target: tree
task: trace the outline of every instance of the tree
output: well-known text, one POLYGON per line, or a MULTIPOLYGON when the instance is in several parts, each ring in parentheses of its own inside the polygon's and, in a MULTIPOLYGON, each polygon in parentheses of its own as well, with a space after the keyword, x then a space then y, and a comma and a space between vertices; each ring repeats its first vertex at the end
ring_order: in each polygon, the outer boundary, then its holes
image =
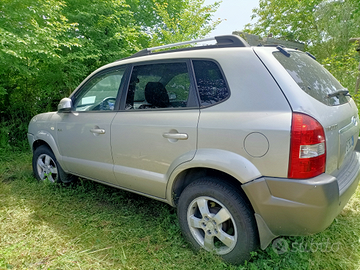
POLYGON ((41 66, 52 59, 58 58, 63 48, 70 48, 77 45, 76 40, 66 37, 66 33, 75 27, 75 25, 69 24, 62 12, 64 2, 55 0, 3 0, 0 4, 0 60, 2 64, 0 67, 0 114, 1 124, 0 145, 8 145, 9 141, 14 142, 19 136, 24 137, 27 124, 24 123, 24 119, 29 119, 29 116, 37 112, 37 107, 44 106, 39 98, 43 95, 39 91, 38 83, 36 79, 41 73, 41 66))
POLYGON ((64 38, 64 34, 75 26, 69 24, 66 19, 61 13, 63 2, 51 0, 47 1, 21 0, 5 0, 0 3, 0 59, 3 64, 0 68, 0 96, 3 96, 2 103, 9 103, 9 95, 8 91, 13 91, 12 87, 5 88, 4 85, 11 85, 19 87, 19 85, 30 82, 27 78, 33 75, 33 68, 41 62, 45 61, 49 58, 59 57, 57 53, 61 52, 61 47, 68 47, 77 46, 76 41, 72 39, 64 38), (16 78, 21 77, 21 82, 16 78))
POLYGON ((249 31, 255 34, 260 34, 267 35, 271 33, 274 37, 286 38, 287 40, 304 41, 310 40, 315 41, 319 39, 319 31, 315 14, 322 0, 306 0, 302 1, 280 0, 260 0, 258 8, 253 9, 252 19, 258 19, 255 24, 247 26, 249 31))
POLYGON ((213 30, 221 21, 221 20, 212 21, 212 15, 217 9, 220 3, 216 2, 213 5, 203 6, 205 0, 183 0, 181 13, 177 13, 173 14, 168 12, 169 5, 167 2, 163 3, 155 3, 154 9, 156 16, 162 20, 152 27, 148 27, 146 31, 152 38, 151 45, 154 46, 201 38, 213 30))
POLYGON ((23 144, 26 137, 27 125, 32 116, 43 111, 55 110, 58 102, 61 98, 69 95, 81 81, 92 71, 105 64, 130 55, 142 49, 151 45, 178 41, 205 36, 218 22, 211 22, 211 16, 219 4, 204 6, 204 0, 58 0, 1 0, 0 5, 0 76, 0 147, 16 144, 23 144))
POLYGON ((221 2, 215 2, 214 4, 205 6, 204 4, 205 0, 126 0, 130 7, 130 8, 134 15, 136 25, 140 26, 141 30, 148 34, 151 47, 152 46, 201 38, 205 36, 219 24, 221 20, 212 21, 212 16, 219 6, 221 2))

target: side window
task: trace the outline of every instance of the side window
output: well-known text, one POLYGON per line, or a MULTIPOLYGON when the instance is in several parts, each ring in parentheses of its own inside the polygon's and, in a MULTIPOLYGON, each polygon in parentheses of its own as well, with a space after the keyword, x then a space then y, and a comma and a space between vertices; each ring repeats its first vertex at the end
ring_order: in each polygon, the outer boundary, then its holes
POLYGON ((188 98, 190 86, 190 82, 189 78, 188 73, 184 73, 177 75, 172 78, 167 85, 167 89, 169 94, 169 97, 172 102, 173 103, 178 102, 176 103, 181 103, 186 104, 188 98))
POLYGON ((118 69, 109 71, 101 74, 90 79, 84 86, 80 91, 81 91, 77 96, 74 103, 74 107, 75 111, 107 111, 114 110, 116 99, 120 85, 125 69, 124 67, 118 69))
POLYGON ((198 88, 201 106, 206 106, 220 102, 226 99, 230 94, 228 89, 224 78, 218 66, 215 62, 204 60, 193 60, 193 64, 196 78, 197 88, 198 88))
POLYGON ((190 81, 186 62, 176 62, 172 63, 165 63, 151 64, 135 66, 133 69, 129 85, 126 101, 126 105, 125 109, 148 109, 169 108, 186 107, 189 95, 190 85, 190 81))

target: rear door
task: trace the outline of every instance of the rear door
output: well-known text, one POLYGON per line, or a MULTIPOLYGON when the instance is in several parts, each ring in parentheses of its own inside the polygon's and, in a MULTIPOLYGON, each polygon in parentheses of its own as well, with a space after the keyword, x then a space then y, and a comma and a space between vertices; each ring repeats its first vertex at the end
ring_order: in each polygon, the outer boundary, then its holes
POLYGON ((128 189, 158 197, 164 198, 167 181, 169 174, 176 166, 193 158, 196 150, 197 140, 197 127, 199 115, 199 110, 189 63, 186 59, 177 61, 153 62, 134 66, 127 89, 123 98, 122 110, 114 118, 111 129, 111 143, 114 161, 114 171, 117 184, 128 189))

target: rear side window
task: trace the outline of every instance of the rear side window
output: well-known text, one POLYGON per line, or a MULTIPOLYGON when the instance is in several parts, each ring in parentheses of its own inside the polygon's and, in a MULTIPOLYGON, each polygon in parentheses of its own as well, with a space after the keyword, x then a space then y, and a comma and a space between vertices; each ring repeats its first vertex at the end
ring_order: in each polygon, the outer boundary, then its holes
POLYGON ((204 60, 193 60, 193 64, 195 73, 197 86, 202 107, 211 105, 222 101, 228 98, 230 94, 226 83, 222 73, 220 69, 216 63, 212 61, 204 60))
POLYGON ((349 102, 349 97, 344 95, 346 89, 321 65, 305 53, 301 52, 291 52, 289 57, 280 52, 274 52, 273 55, 278 60, 291 76, 302 90, 317 100, 327 105, 331 106, 340 105, 349 102))

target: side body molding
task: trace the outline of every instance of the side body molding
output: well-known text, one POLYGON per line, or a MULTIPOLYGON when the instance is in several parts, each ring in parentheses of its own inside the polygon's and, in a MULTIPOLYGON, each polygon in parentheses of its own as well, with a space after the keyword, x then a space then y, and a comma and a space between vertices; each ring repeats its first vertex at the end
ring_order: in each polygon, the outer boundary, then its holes
POLYGON ((194 158, 188 162, 182 163, 176 166, 172 165, 168 171, 171 172, 167 186, 166 197, 168 202, 171 204, 173 203, 173 186, 177 180, 177 176, 182 172, 189 169, 196 168, 209 168, 213 169, 218 170, 232 176, 240 182, 245 183, 258 178, 262 176, 261 175, 257 168, 247 159, 235 153, 228 151, 217 149, 205 148, 203 149, 198 149, 195 154, 194 158))

